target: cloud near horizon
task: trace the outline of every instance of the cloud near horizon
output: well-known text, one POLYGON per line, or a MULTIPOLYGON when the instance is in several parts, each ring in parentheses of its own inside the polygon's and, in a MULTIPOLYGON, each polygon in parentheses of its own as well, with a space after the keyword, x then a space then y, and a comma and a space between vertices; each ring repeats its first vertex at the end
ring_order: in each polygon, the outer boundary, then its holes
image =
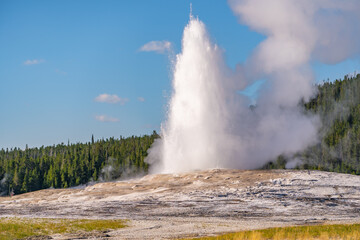
POLYGON ((104 93, 105 94, 101 94, 94 99, 96 102, 109 103, 113 104, 117 103, 121 103, 119 104, 123 105, 130 100, 126 99, 128 98, 122 98, 113 93, 113 95, 104 93))
POLYGON ((44 60, 40 59, 35 59, 31 60, 29 59, 27 60, 22 64, 27 65, 34 65, 39 64, 44 62, 44 60))
POLYGON ((143 102, 145 102, 145 98, 143 97, 138 97, 138 101, 143 102))
POLYGON ((167 41, 163 40, 165 41, 151 41, 142 46, 139 50, 141 51, 148 52, 155 52, 161 54, 165 53, 165 52, 170 50, 172 45, 171 42, 167 41))
POLYGON ((96 115, 95 118, 97 121, 104 122, 119 122, 119 119, 117 118, 112 117, 105 115, 96 115))

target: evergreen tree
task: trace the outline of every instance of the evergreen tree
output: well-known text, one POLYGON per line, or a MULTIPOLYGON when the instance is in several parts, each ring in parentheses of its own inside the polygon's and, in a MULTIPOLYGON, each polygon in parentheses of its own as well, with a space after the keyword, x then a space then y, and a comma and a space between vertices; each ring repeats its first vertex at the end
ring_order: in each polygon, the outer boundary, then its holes
MULTIPOLYGON (((131 166, 134 173, 148 170, 148 164, 144 162, 148 149, 155 139, 160 136, 154 131, 152 135, 146 135, 139 137, 120 138, 118 139, 112 138, 95 141, 93 134, 91 142, 83 144, 81 143, 72 144, 68 141, 67 145, 61 144, 46 147, 32 148, 26 147, 24 151, 17 148, 11 149, 0 149, 0 177, 4 178, 6 174, 8 180, 6 183, 8 187, 0 186, 1 189, 12 187, 16 194, 52 187, 57 188, 64 188, 86 183, 91 180, 97 181, 102 170, 106 166, 110 166, 115 170, 116 174, 112 174, 113 177, 121 177, 124 171, 129 171, 125 168, 131 166)), ((1 192, 9 193, 9 189, 5 190, 1 192)))

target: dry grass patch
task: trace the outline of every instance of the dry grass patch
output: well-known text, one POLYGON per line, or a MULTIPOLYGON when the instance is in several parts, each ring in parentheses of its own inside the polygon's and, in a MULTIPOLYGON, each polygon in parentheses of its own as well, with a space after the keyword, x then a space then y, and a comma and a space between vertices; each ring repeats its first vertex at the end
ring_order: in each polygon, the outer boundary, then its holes
POLYGON ((65 233, 75 233, 80 231, 85 232, 100 231, 104 231, 112 229, 117 229, 125 227, 126 220, 101 220, 79 219, 54 219, 32 218, 0 218, 0 240, 17 239, 40 235, 62 234, 65 233))
POLYGON ((260 230, 246 231, 236 233, 232 233, 214 237, 210 237, 196 238, 194 239, 209 240, 285 240, 306 240, 310 239, 317 240, 340 239, 351 240, 360 239, 360 224, 352 224, 348 225, 344 224, 339 224, 335 225, 327 225, 305 226, 290 227, 276 228, 272 228, 260 230))

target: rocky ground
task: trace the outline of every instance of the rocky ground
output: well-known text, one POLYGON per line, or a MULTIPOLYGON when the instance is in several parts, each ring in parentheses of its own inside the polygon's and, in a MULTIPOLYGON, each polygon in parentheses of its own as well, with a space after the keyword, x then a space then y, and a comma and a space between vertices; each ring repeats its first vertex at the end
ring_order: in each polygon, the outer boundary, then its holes
MULTIPOLYGON (((326 223, 349 223, 360 222, 360 177, 352 175, 317 171, 295 171, 291 170, 251 171, 220 169, 179 174, 171 174, 149 175, 142 178, 125 181, 100 183, 81 189, 51 189, 28 193, 12 197, 0 198, 0 216, 46 217, 57 218, 80 218, 129 219, 129 227, 91 237, 95 238, 122 239, 162 239, 219 234, 224 232, 280 226, 326 223)), ((81 237, 74 235, 52 235, 56 239, 65 239, 81 237)))

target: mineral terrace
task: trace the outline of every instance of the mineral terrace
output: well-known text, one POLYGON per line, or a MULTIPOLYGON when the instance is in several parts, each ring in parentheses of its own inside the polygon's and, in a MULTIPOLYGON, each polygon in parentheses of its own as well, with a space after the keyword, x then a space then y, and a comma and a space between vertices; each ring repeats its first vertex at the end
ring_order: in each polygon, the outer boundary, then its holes
MULTIPOLYGON (((80 189, 50 189, 9 197, 0 198, 0 216, 68 218, 128 219, 129 227, 104 233, 100 238, 117 239, 168 239, 212 235, 226 232, 280 226, 328 223, 351 223, 360 222, 360 177, 353 175, 315 171, 276 170, 268 171, 255 170, 249 171, 222 169, 214 169, 206 171, 198 171, 189 173, 148 175, 142 178, 123 181, 100 183, 80 189)), ((64 239, 79 238, 75 235, 51 235, 55 239, 64 239)), ((95 238, 89 234, 89 238, 95 238)))

